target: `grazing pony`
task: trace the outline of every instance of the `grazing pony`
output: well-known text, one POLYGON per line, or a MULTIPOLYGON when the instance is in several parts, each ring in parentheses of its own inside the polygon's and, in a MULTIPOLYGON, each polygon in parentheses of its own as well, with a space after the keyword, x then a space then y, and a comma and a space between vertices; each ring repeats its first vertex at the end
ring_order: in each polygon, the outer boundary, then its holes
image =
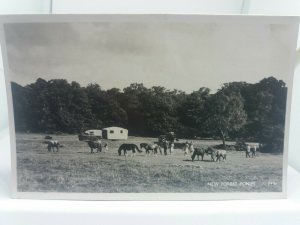
POLYGON ((222 157, 222 161, 225 161, 226 159, 226 150, 217 150, 216 153, 216 161, 219 162, 221 161, 221 157, 222 157))
POLYGON ((159 150, 161 155, 162 153, 161 149, 159 145, 155 144, 141 143, 140 145, 140 149, 144 148, 146 152, 146 155, 150 155, 150 151, 153 151, 153 154, 156 155, 158 154, 158 150, 159 150))
POLYGON ((60 151, 59 150, 59 147, 62 146, 57 140, 50 140, 45 142, 43 142, 47 144, 47 146, 48 152, 52 152, 50 151, 54 152, 55 147, 56 148, 56 152, 60 151))
POLYGON ((134 157, 137 149, 138 152, 142 152, 138 147, 137 145, 133 144, 123 144, 119 147, 118 152, 119 156, 121 156, 122 149, 126 158, 127 154, 127 151, 132 151, 134 157))
POLYGON ((199 162, 199 156, 201 156, 203 162, 203 159, 206 152, 205 149, 201 148, 195 148, 191 157, 191 158, 193 162, 196 156, 197 156, 199 162))
POLYGON ((102 151, 102 147, 101 140, 97 139, 99 140, 93 141, 91 140, 85 142, 87 142, 89 147, 90 147, 91 151, 92 154, 94 149, 98 150, 97 151, 97 152, 101 152, 102 151))

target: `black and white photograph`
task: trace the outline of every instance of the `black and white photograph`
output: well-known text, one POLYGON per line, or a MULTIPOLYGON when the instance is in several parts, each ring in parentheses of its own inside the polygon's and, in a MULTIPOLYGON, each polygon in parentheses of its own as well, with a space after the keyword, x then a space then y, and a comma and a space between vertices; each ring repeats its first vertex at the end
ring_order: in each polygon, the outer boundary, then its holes
POLYGON ((3 57, 6 68, 7 91, 10 97, 10 116, 14 191, 18 197, 36 194, 42 198, 100 199, 150 199, 149 194, 155 199, 163 199, 171 193, 174 200, 223 199, 222 194, 226 194, 227 198, 251 198, 251 194, 263 197, 282 196, 285 192, 287 145, 294 59, 298 20, 292 17, 171 15, 115 15, 78 17, 69 15, 60 17, 42 16, 22 17, 3 23, 3 57))

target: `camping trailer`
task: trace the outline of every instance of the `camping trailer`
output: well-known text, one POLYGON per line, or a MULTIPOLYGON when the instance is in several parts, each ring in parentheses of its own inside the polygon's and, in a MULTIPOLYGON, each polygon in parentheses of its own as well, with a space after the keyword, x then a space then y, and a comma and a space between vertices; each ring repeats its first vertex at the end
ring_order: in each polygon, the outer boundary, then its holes
POLYGON ((126 140, 128 137, 128 130, 120 127, 107 127, 109 128, 104 128, 102 131, 102 136, 104 139, 115 140, 126 140))
POLYGON ((102 136, 102 130, 86 130, 84 133, 88 135, 95 136, 102 136))
POLYGON ((98 130, 92 129, 94 130, 87 130, 82 133, 78 135, 79 140, 82 141, 92 140, 101 139, 102 137, 102 130, 98 130))

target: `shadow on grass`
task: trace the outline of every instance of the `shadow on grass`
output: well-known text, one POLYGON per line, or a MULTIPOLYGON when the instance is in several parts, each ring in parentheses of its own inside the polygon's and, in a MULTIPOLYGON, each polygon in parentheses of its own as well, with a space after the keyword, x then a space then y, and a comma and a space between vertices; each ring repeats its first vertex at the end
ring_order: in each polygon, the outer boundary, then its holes
POLYGON ((203 159, 205 160, 196 160, 192 161, 191 159, 185 159, 181 161, 192 162, 201 162, 210 163, 214 163, 214 161, 208 160, 203 159))

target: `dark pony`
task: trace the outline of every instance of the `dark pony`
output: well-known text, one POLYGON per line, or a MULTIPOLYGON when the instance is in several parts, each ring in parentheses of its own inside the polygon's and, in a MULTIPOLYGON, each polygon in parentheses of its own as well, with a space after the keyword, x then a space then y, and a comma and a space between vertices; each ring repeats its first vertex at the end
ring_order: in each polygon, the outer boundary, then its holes
POLYGON ((60 151, 59 150, 59 147, 63 147, 62 146, 57 140, 52 140, 48 141, 43 142, 47 144, 47 146, 48 152, 52 152, 50 151, 54 152, 55 147, 56 148, 56 152, 60 151))
POLYGON ((138 152, 142 152, 138 147, 137 145, 133 144, 123 144, 119 147, 118 152, 118 153, 120 157, 123 149, 123 151, 125 156, 127 155, 127 151, 132 151, 132 152, 134 156, 137 149, 138 152))
POLYGON ((191 157, 191 158, 193 162, 196 156, 197 156, 199 162, 199 156, 201 156, 202 162, 205 154, 206 154, 206 150, 202 148, 195 148, 191 157))
POLYGON ((102 150, 102 146, 101 141, 97 141, 99 140, 95 141, 89 140, 90 141, 85 141, 87 142, 89 147, 90 147, 91 151, 92 154, 93 152, 93 150, 95 149, 98 151, 96 152, 101 152, 102 150))
POLYGON ((205 149, 205 153, 208 155, 211 155, 211 161, 215 161, 216 154, 216 150, 211 147, 207 147, 209 148, 205 149))
POLYGON ((144 148, 146 151, 149 145, 148 143, 140 143, 140 149, 144 148))

